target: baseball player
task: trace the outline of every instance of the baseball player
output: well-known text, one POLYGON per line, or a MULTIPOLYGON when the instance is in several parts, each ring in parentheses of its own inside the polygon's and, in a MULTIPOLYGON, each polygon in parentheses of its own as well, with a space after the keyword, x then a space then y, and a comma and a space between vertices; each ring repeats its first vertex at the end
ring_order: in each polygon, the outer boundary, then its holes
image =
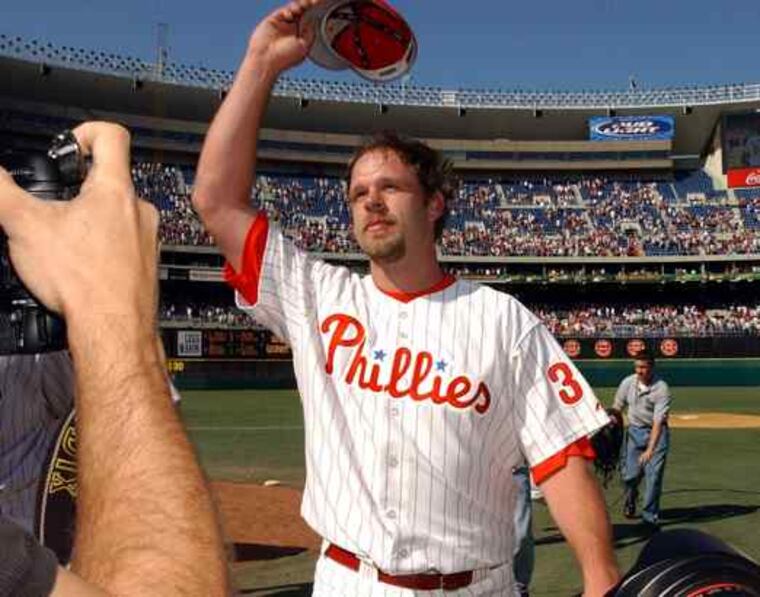
POLYGON ((670 435, 667 421, 672 399, 668 384, 655 372, 655 360, 652 354, 646 350, 638 353, 634 360, 634 373, 623 379, 617 390, 612 408, 619 415, 626 408, 629 425, 626 432, 622 471, 625 490, 624 514, 627 519, 635 518, 639 484, 643 475, 646 479, 642 513, 643 523, 653 526, 658 525, 664 470, 670 443, 670 435))
POLYGON ((517 488, 511 473, 526 457, 559 525, 575 551, 582 570, 587 595, 602 595, 619 577, 611 546, 610 527, 599 490, 585 460, 593 453, 585 436, 608 422, 590 387, 538 319, 511 296, 444 274, 436 258, 435 238, 442 227, 446 197, 451 195, 450 167, 441 155, 421 143, 386 134, 360 149, 350 164, 347 197, 357 241, 370 259, 370 274, 365 277, 314 259, 296 248, 266 216, 249 205, 257 134, 267 101, 278 74, 300 62, 308 52, 312 34, 300 19, 318 0, 302 0, 275 11, 256 27, 235 81, 207 134, 194 186, 194 204, 228 260, 225 275, 238 292, 238 304, 291 345, 304 414, 307 476, 301 515, 325 539, 315 573, 314 596, 398 596, 438 594, 444 589, 454 595, 509 595, 513 594, 514 510, 517 488))

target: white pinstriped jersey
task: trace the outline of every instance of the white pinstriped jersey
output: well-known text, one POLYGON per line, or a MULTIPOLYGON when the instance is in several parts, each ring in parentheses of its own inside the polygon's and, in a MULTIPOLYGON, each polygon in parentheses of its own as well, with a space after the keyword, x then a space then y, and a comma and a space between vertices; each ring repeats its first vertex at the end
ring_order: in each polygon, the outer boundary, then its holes
MULTIPOLYGON (((379 290, 370 278, 314 259, 296 248, 273 224, 268 230, 262 264, 252 262, 248 248, 240 274, 228 270, 228 280, 250 297, 254 288, 254 307, 238 294, 238 305, 291 344, 304 412, 307 474, 302 513, 307 522, 327 540, 371 560, 381 570, 395 575, 435 570, 444 573, 497 566, 511 561, 513 550, 513 506, 516 497, 511 468, 523 462, 523 455, 535 466, 608 422, 589 386, 542 324, 512 296, 459 279, 436 291, 404 302, 379 290)), ((247 247, 257 243, 249 232, 247 247)))
POLYGON ((32 355, 12 355, 0 357, 0 514, 15 521, 32 533, 33 528, 38 491, 50 449, 60 426, 73 407, 74 393, 73 367, 67 351, 32 355))

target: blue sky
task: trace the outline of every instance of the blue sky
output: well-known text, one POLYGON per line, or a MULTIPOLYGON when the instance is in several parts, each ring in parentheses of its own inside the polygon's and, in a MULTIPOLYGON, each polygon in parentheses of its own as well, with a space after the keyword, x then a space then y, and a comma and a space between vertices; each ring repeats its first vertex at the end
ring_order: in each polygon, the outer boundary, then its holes
MULTIPOLYGON (((517 2, 506 0, 390 0, 413 24, 421 50, 413 75, 414 82, 451 88, 466 87, 541 89, 624 89, 630 75, 634 74, 641 87, 760 81, 760 0, 524 0, 517 2)), ((169 25, 170 59, 178 62, 234 70, 255 22, 280 3, 269 0, 219 0, 215 1, 181 0, 10 0, 3 3, 0 32, 86 48, 107 50, 151 59, 154 55, 156 23, 165 22, 169 25)), ((307 65, 292 74, 333 79, 334 74, 307 65)))

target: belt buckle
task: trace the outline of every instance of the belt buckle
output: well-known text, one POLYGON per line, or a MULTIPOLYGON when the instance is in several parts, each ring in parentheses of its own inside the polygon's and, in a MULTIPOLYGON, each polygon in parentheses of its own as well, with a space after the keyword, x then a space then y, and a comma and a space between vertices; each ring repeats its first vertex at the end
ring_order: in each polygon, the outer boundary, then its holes
POLYGON ((377 582, 379 577, 379 572, 377 567, 370 561, 363 558, 356 556, 359 561, 359 568, 357 572, 362 579, 368 580, 373 582, 377 582))

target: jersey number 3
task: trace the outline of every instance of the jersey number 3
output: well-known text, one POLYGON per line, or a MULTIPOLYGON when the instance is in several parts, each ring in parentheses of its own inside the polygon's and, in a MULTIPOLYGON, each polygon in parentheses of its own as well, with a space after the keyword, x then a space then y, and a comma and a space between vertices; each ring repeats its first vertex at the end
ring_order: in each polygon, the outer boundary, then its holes
POLYGON ((550 366, 547 372, 549 380, 554 384, 560 384, 561 388, 558 394, 563 403, 570 405, 577 403, 583 396, 583 388, 574 377, 571 369, 565 362, 559 362, 550 366))

